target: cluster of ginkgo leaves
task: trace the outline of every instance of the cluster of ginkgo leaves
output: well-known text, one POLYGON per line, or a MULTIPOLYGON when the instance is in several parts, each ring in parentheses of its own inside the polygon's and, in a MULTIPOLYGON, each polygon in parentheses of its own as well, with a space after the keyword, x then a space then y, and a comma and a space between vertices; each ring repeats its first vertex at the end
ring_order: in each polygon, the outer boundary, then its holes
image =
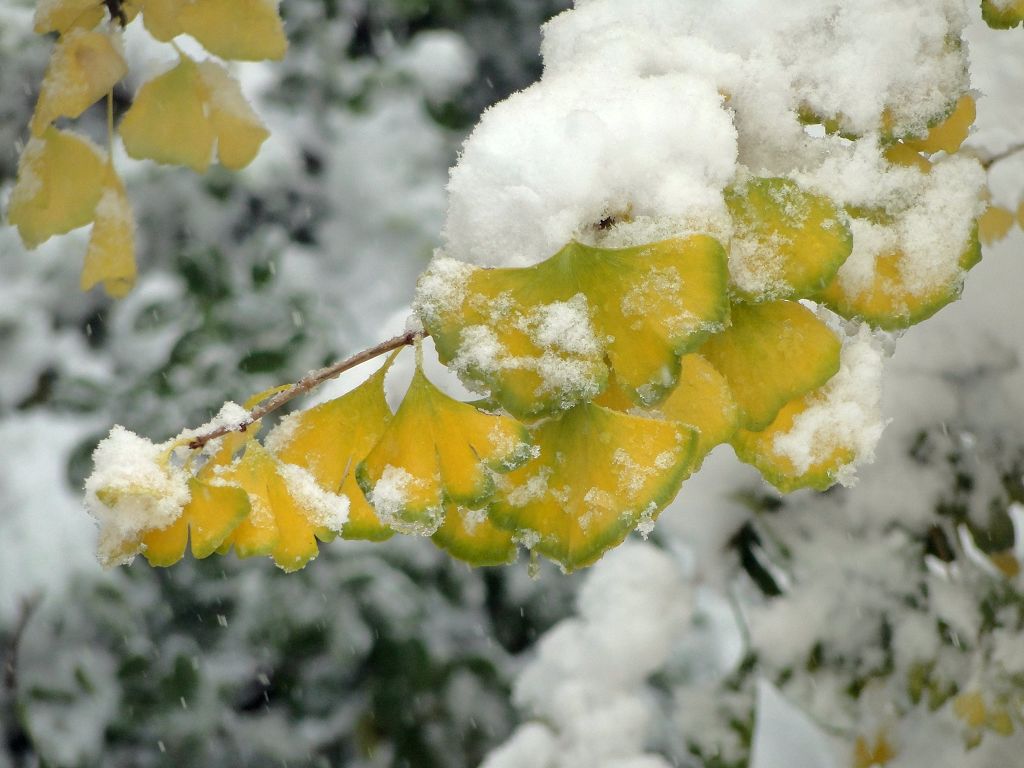
MULTIPOLYGON (((36 33, 58 35, 30 125, 31 136, 21 155, 17 182, 11 194, 8 215, 27 247, 34 248, 53 236, 93 224, 80 281, 83 291, 101 283, 109 295, 120 298, 132 288, 136 274, 133 215, 125 190, 113 162, 113 89, 130 71, 122 50, 122 29, 140 16, 145 29, 157 40, 172 44, 177 35, 190 35, 210 53, 225 60, 282 59, 288 46, 275 0, 40 0, 35 17, 36 33), (76 118, 106 96, 108 103, 109 147, 104 151, 83 135, 61 125, 76 118)), ((206 171, 214 155, 227 169, 239 169, 250 163, 269 134, 244 97, 239 84, 224 65, 213 58, 197 62, 175 47, 179 61, 174 67, 142 84, 117 129, 129 156, 206 171)))

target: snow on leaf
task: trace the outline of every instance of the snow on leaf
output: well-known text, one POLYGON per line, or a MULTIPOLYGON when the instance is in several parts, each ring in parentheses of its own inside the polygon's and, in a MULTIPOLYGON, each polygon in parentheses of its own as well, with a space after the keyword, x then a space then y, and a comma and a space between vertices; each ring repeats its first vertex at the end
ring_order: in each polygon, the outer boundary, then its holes
POLYGON ((916 151, 925 152, 930 154, 942 151, 951 154, 957 151, 967 137, 970 129, 976 118, 976 104, 973 96, 969 93, 961 96, 956 102, 953 108, 945 118, 930 128, 926 136, 918 139, 904 139, 903 143, 916 151))
POLYGON ((499 493, 489 511, 492 520, 502 527, 515 532, 519 540, 569 571, 589 564, 620 542, 644 519, 651 519, 675 496, 692 463, 697 440, 696 430, 675 422, 621 413, 587 402, 531 428, 531 434, 540 451, 538 457, 501 479, 499 493))
POLYGON ((839 370, 840 342, 833 332, 808 309, 797 302, 777 301, 751 305, 733 305, 731 327, 707 340, 700 352, 726 379, 740 411, 741 427, 752 430, 764 429, 788 401, 822 385, 839 370))
POLYGON ((348 505, 347 498, 322 490, 309 473, 299 467, 281 462, 252 438, 246 445, 245 453, 237 462, 216 475, 214 482, 240 488, 248 494, 251 513, 235 529, 218 550, 223 553, 232 545, 240 557, 270 555, 276 564, 286 572, 301 569, 318 554, 317 539, 330 540, 340 529, 347 518, 348 505))
POLYGON ((308 471, 324 490, 344 495, 350 500, 349 517, 341 531, 342 538, 381 541, 393 536, 393 530, 382 523, 355 480, 355 468, 359 461, 367 455, 383 434, 392 415, 385 399, 384 378, 389 367, 388 363, 361 385, 340 397, 287 417, 267 437, 265 444, 281 461, 301 467, 308 471))
POLYGON ((452 365, 471 384, 490 389, 493 397, 514 416, 527 417, 551 413, 593 398, 606 386, 609 362, 623 388, 637 403, 652 404, 663 398, 676 383, 678 358, 724 324, 728 310, 724 251, 711 237, 696 236, 629 248, 605 249, 572 242, 546 261, 526 268, 458 269, 447 259, 438 260, 420 281, 417 311, 435 341, 442 362, 452 365))
POLYGON ((208 169, 212 155, 215 133, 208 112, 206 87, 197 64, 186 56, 181 56, 179 63, 173 68, 143 84, 120 124, 119 130, 127 152, 132 157, 138 159, 151 159, 161 163, 183 165, 203 174, 208 169))
POLYGON ((444 501, 470 507, 480 507, 493 496, 494 484, 489 470, 507 472, 521 465, 531 455, 528 436, 524 427, 510 417, 483 413, 472 405, 451 399, 430 383, 418 364, 411 383, 399 408, 378 442, 357 468, 357 480, 384 523, 401 532, 430 535, 442 524, 444 501))
POLYGON ((80 29, 73 29, 61 37, 55 47, 42 84, 31 126, 34 136, 41 136, 50 124, 59 117, 77 118, 89 107, 112 90, 113 86, 127 73, 127 64, 107 33, 80 29))
POLYGON ((181 5, 177 18, 181 31, 191 35, 210 52, 222 58, 232 60, 282 60, 287 52, 287 39, 285 35, 276 0, 193 0, 181 5))
POLYGON ((269 137, 269 133, 242 93, 239 83, 224 67, 212 61, 204 61, 198 65, 202 79, 207 88, 210 120, 217 139, 217 153, 220 163, 231 170, 238 170, 248 165, 255 157, 264 141, 269 137))
POLYGON ((100 282, 110 297, 120 298, 127 294, 135 283, 136 271, 134 237, 134 222, 130 205, 123 186, 112 165, 108 165, 106 175, 106 185, 94 212, 94 226, 90 237, 80 281, 80 288, 85 292, 100 282))
POLYGON ((725 199, 733 221, 734 232, 729 247, 729 267, 735 290, 743 300, 756 301, 806 297, 819 290, 831 280, 852 250, 852 237, 843 215, 828 198, 803 191, 795 182, 784 178, 755 178, 725 191, 725 199))
POLYGON ((448 554, 473 566, 491 566, 508 564, 516 559, 518 548, 513 533, 496 526, 490 519, 488 509, 472 509, 449 503, 445 507, 444 520, 440 527, 432 536, 433 542, 448 554))
POLYGON ((23 242, 32 249, 56 234, 62 234, 87 224, 91 221, 104 190, 103 183, 106 176, 106 160, 102 152, 87 139, 74 133, 50 127, 39 137, 30 139, 20 157, 17 182, 11 194, 8 213, 10 224, 17 226, 23 242))

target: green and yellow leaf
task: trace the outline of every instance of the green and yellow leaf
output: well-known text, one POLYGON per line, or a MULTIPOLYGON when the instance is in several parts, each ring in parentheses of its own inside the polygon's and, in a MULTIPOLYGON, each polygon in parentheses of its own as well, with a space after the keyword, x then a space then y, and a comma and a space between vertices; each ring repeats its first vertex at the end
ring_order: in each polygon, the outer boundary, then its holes
POLYGON ((982 0, 982 17, 989 27, 996 29, 1011 29, 1024 22, 1024 0, 982 0))
POLYGON ((181 31, 191 35, 210 52, 222 58, 232 60, 282 60, 287 52, 287 41, 276 0, 193 0, 181 4, 177 19, 181 31))
POLYGON ((875 256, 873 279, 866 288, 855 291, 845 285, 841 274, 817 296, 817 300, 844 317, 863 320, 875 327, 887 330, 895 330, 908 327, 928 318, 940 309, 958 298, 962 290, 964 274, 981 260, 981 252, 976 226, 958 262, 958 268, 951 276, 937 280, 912 293, 904 276, 904 253, 897 249, 886 251, 875 256))
POLYGON ((732 325, 706 342, 699 352, 725 377, 739 410, 741 427, 756 431, 768 426, 786 403, 822 385, 839 370, 840 342, 836 335, 807 308, 796 302, 778 301, 751 305, 734 305, 732 312, 732 325))
POLYGON ((735 293, 746 302, 807 297, 824 287, 834 276, 852 250, 852 236, 843 215, 828 198, 803 191, 796 183, 784 178, 757 178, 725 191, 725 199, 735 228, 729 248, 729 267, 735 293))
POLYGON ((420 282, 418 309, 444 363, 453 365, 470 384, 490 390, 493 398, 516 417, 527 418, 563 410, 597 395, 607 384, 609 363, 624 391, 638 404, 654 405, 672 391, 678 376, 678 358, 728 322, 727 269, 723 248, 710 237, 696 236, 629 248, 607 249, 572 243, 544 262, 527 268, 479 269, 448 260, 437 261, 420 282))
POLYGON ((31 249, 55 235, 62 234, 87 224, 93 220, 94 212, 103 193, 107 161, 103 153, 87 139, 71 132, 59 130, 51 126, 39 137, 30 139, 20 158, 17 181, 11 194, 8 212, 9 222, 18 228, 22 241, 31 249))
POLYGON ((395 532, 380 521, 355 479, 355 468, 381 438, 392 415, 385 398, 384 379, 390 364, 386 364, 365 382, 345 395, 302 412, 290 415, 267 439, 267 446, 280 460, 306 469, 325 490, 346 496, 349 500, 349 516, 341 531, 342 538, 384 541, 395 532))
POLYGON ((540 452, 537 458, 501 479, 501 490, 489 511, 491 520, 514 533, 517 540, 570 571, 596 561, 604 552, 620 543, 640 522, 652 520, 674 497, 691 467, 698 438, 695 430, 679 423, 618 412, 588 402, 530 428, 540 452))
POLYGON ((473 566, 492 566, 508 564, 516 560, 518 549, 513 533, 497 526, 490 520, 488 508, 472 509, 449 503, 445 507, 444 520, 440 527, 432 536, 433 542, 448 554, 473 566))
POLYGON ((925 137, 918 139, 904 139, 902 143, 916 151, 930 154, 941 151, 951 154, 957 151, 967 137, 970 129, 976 118, 976 106, 974 98, 971 94, 964 94, 958 99, 951 112, 939 123, 931 127, 925 137))
POLYGON ((34 136, 41 136, 50 124, 59 117, 76 118, 97 101, 112 90, 113 86, 127 73, 127 64, 107 33, 76 28, 63 35, 55 47, 42 84, 31 126, 34 136))
POLYGON ((507 472, 522 464, 531 454, 526 428, 510 417, 483 413, 473 406, 450 398, 430 383, 417 365, 411 384, 397 412, 374 447, 357 468, 357 480, 385 524, 402 532, 426 535, 434 533, 442 523, 445 502, 471 507, 481 507, 493 496, 494 484, 489 470, 507 472))
POLYGON ((216 134, 208 113, 207 88, 197 63, 182 55, 177 66, 145 83, 140 88, 131 106, 121 122, 119 130, 127 152, 134 159, 150 159, 161 163, 187 166, 200 173, 205 172, 210 165, 216 134))
POLYGON ((114 298, 120 298, 127 294, 134 284, 136 273, 134 238, 134 222, 130 205, 123 186, 112 165, 108 165, 106 186, 94 211, 94 224, 86 254, 79 287, 85 292, 98 283, 102 283, 107 294, 114 298))

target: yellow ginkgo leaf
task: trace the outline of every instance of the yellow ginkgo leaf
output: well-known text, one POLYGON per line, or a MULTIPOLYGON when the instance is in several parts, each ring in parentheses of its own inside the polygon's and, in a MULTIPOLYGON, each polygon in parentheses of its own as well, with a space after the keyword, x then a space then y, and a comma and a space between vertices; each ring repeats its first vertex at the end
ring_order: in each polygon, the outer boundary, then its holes
POLYGON ((239 487, 247 493, 251 509, 249 516, 239 524, 217 551, 222 551, 232 545, 240 557, 269 554, 280 568, 287 571, 299 570, 318 554, 317 539, 330 540, 341 528, 347 518, 348 507, 347 498, 323 490, 309 473, 300 467, 281 462, 254 440, 250 440, 242 457, 233 465, 216 475, 215 483, 239 487))
POLYGON ((217 139, 217 153, 220 163, 231 170, 238 170, 245 167, 254 159, 263 143, 270 135, 242 93, 239 83, 224 67, 212 61, 205 61, 198 65, 203 80, 206 85, 210 120, 217 139))
POLYGON ((489 511, 493 522, 515 533, 517 541, 558 563, 568 571, 594 562, 607 550, 619 544, 639 524, 650 521, 674 498, 692 462, 697 439, 696 431, 676 422, 620 413, 587 402, 531 428, 531 433, 540 452, 538 457, 500 480, 501 489, 489 511))
POLYGON ((62 34, 73 28, 92 29, 104 18, 106 12, 103 3, 96 0, 41 0, 37 5, 34 18, 34 31, 40 35, 55 32, 62 34))
POLYGON ((191 35, 209 51, 222 58, 232 60, 279 60, 284 58, 287 50, 287 40, 279 13, 277 0, 191 0, 180 5, 177 18, 181 31, 191 35))
POLYGON ((143 23, 149 33, 156 39, 162 42, 168 42, 183 32, 179 18, 180 11, 183 5, 183 0, 145 0, 143 10, 143 23))
POLYGON ((725 199, 732 219, 734 231, 729 247, 729 268, 735 291, 742 300, 753 301, 807 297, 828 284, 852 250, 852 236, 844 217, 828 198, 803 191, 796 183, 784 178, 754 178, 741 185, 726 190, 725 199))
POLYGON ((518 548, 513 533, 498 527, 490 520, 488 509, 471 509, 449 503, 445 505, 444 521, 441 526, 432 536, 434 543, 448 554, 473 566, 492 566, 508 564, 516 559, 518 548))
POLYGON ((945 119, 930 128, 927 136, 919 139, 905 139, 902 143, 916 151, 926 152, 930 154, 941 151, 951 154, 957 151, 967 136, 976 116, 976 107, 974 97, 970 94, 964 94, 957 101, 953 109, 945 119))
MULTIPOLYGON (((1001 206, 991 204, 978 219, 978 235, 981 243, 987 246, 1005 238, 1013 226, 1015 218, 1013 212, 1001 206)), ((1024 204, 1022 204, 1022 211, 1024 211, 1024 204)))
POLYGON ((726 379, 740 412, 740 425, 746 429, 759 430, 768 426, 786 403, 822 385, 839 370, 841 344, 836 335, 807 308, 796 302, 779 301, 750 305, 735 305, 732 311, 732 326, 706 341, 700 352, 726 379))
POLYGON ((982 0, 982 16, 989 27, 996 29, 1009 29, 1020 25, 1024 19, 1024 0, 982 0))
POLYGON ((381 523, 355 479, 355 469, 360 460, 367 455, 381 437, 392 415, 385 399, 383 382, 389 365, 385 365, 360 386, 345 395, 302 412, 291 414, 267 437, 266 445, 280 460, 306 469, 325 490, 346 496, 349 500, 349 516, 341 531, 343 538, 381 541, 393 536, 393 530, 381 523))
POLYGON ((870 284, 855 291, 845 284, 842 272, 815 298, 845 318, 864 320, 875 327, 890 331, 905 328, 922 321, 959 297, 966 272, 981 260, 981 249, 976 226, 958 260, 957 267, 953 274, 932 281, 911 291, 904 273, 905 254, 896 248, 875 255, 870 284))
POLYGON ((886 159, 893 164, 911 167, 915 167, 923 173, 929 173, 932 168, 932 163, 926 158, 921 155, 915 146, 900 142, 891 145, 884 150, 883 154, 886 159))
POLYGON ((167 528, 150 531, 142 537, 143 553, 150 565, 166 567, 179 561, 183 556, 187 542, 191 538, 191 550, 194 557, 200 559, 207 557, 215 552, 235 529, 250 513, 249 497, 242 488, 209 484, 194 477, 189 484, 191 498, 179 517, 167 528))
POLYGON ((466 507, 480 507, 493 496, 494 484, 489 470, 506 473, 530 458, 531 452, 527 430, 512 418, 484 413, 473 406, 450 398, 431 384, 418 365, 410 386, 398 410, 379 441, 357 468, 357 479, 384 523, 401 532, 430 535, 442 524, 444 502, 449 501, 466 507))
POLYGON ((40 136, 57 117, 75 118, 110 91, 127 72, 127 64, 107 33, 76 28, 63 35, 55 47, 42 84, 31 127, 34 136, 40 136))
POLYGON ((127 153, 135 159, 151 159, 161 163, 183 165, 201 173, 208 169, 212 156, 215 134, 208 110, 206 85, 197 63, 182 55, 177 66, 142 85, 119 128, 127 153))
POLYGON ((127 294, 134 284, 136 273, 134 246, 134 222, 130 205, 123 186, 112 165, 107 168, 107 184, 94 211, 94 224, 87 250, 80 282, 81 289, 85 292, 100 282, 110 297, 119 298, 127 294))
POLYGON ((23 241, 30 249, 35 247, 53 235, 62 234, 92 222, 95 209, 103 193, 107 162, 104 154, 87 139, 76 134, 50 127, 38 138, 31 138, 20 157, 17 181, 10 197, 8 216, 10 223, 16 226, 23 241))
POLYGON ((1020 227, 1024 230, 1024 200, 1019 205, 1017 211, 1017 222, 1020 227))
POLYGON ((435 341, 441 361, 454 367, 470 385, 491 390, 491 396, 513 415, 523 418, 554 412, 594 398, 606 386, 609 362, 622 388, 638 404, 651 405, 663 399, 674 386, 678 373, 678 357, 724 326, 728 316, 726 257, 720 245, 710 237, 695 236, 624 249, 605 249, 572 242, 548 260, 527 268, 479 269, 448 259, 437 259, 419 283, 417 308, 423 323, 435 341))

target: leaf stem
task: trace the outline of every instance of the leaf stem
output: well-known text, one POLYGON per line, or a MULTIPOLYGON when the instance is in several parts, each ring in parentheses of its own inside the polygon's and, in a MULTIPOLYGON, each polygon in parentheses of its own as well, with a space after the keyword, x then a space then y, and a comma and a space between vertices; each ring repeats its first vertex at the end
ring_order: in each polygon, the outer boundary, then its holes
POLYGON ((253 407, 246 418, 235 424, 218 427, 195 437, 188 444, 189 449, 200 449, 209 442, 232 432, 243 432, 260 420, 293 399, 310 391, 329 380, 360 364, 402 347, 415 344, 424 337, 423 331, 408 331, 405 333, 394 337, 328 366, 312 371, 294 383, 253 407))

